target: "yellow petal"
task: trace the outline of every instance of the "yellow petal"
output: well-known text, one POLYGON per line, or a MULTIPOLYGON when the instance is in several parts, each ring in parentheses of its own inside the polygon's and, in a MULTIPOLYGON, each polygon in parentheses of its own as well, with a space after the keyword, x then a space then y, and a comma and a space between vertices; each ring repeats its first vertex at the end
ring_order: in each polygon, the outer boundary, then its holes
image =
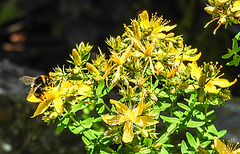
POLYGON ((233 7, 231 9, 232 12, 239 11, 240 9, 240 1, 236 1, 233 3, 233 7))
POLYGON ((188 61, 196 61, 200 58, 201 54, 201 51, 200 53, 194 56, 191 56, 183 55, 183 60, 188 61))
POLYGON ((126 121, 127 119, 125 116, 121 115, 101 115, 102 118, 104 122, 111 126, 119 125, 126 121))
POLYGON ((143 110, 143 99, 142 97, 138 104, 136 108, 133 109, 132 113, 134 117, 132 118, 134 119, 138 116, 140 116, 142 114, 143 110))
POLYGON ((37 108, 34 114, 31 118, 33 118, 43 113, 47 110, 51 103, 51 101, 45 101, 41 103, 40 103, 37 108))
POLYGON ((233 151, 232 153, 235 154, 239 154, 240 152, 240 148, 238 148, 238 149, 233 151))
POLYGON ((35 97, 33 92, 30 91, 27 97, 27 101, 31 102, 32 103, 39 103, 43 101, 39 98, 35 97))
POLYGON ((138 51, 136 51, 130 54, 133 56, 136 57, 142 57, 146 56, 142 53, 138 51))
POLYGON ((169 26, 165 26, 159 29, 158 33, 161 32, 165 31, 166 32, 167 32, 175 28, 177 25, 175 24, 176 25, 169 26))
POLYGON ((63 113, 64 109, 63 111, 63 102, 61 98, 57 98, 53 100, 54 106, 57 112, 59 113, 63 113))
POLYGON ((217 89, 214 85, 213 81, 211 80, 209 81, 208 82, 205 86, 204 91, 211 93, 217 93, 221 90, 219 89, 217 89))
POLYGON ((118 113, 126 114, 127 113, 131 111, 126 105, 118 101, 111 99, 110 98, 110 103, 115 105, 118 113))
POLYGON ((191 68, 191 77, 194 79, 199 80, 199 79, 201 75, 201 70, 198 66, 196 62, 197 61, 193 61, 193 62, 189 64, 191 68))
POLYGON ((92 90, 90 86, 84 85, 82 85, 82 86, 78 88, 78 94, 82 95, 86 95, 86 91, 87 92, 92 90))
POLYGON ((237 79, 236 79, 232 82, 230 82, 226 79, 214 79, 213 82, 213 84, 223 88, 229 87, 236 83, 237 81, 237 79))
POLYGON ((118 82, 120 78, 120 75, 121 71, 120 73, 121 65, 119 65, 116 72, 113 76, 112 82, 112 86, 115 87, 118 82))
POLYGON ((214 145, 215 149, 220 153, 218 154, 228 154, 229 152, 226 147, 226 146, 221 140, 216 137, 214 137, 214 145))
POLYGON ((140 27, 143 29, 148 29, 149 25, 150 25, 149 21, 149 17, 148 14, 146 10, 145 10, 139 15, 140 21, 140 27))
POLYGON ((123 130, 123 134, 122 138, 123 142, 128 143, 132 141, 134 137, 133 131, 133 127, 132 124, 133 126, 132 122, 129 121, 125 123, 123 130))
POLYGON ((159 122, 154 120, 150 118, 149 118, 146 116, 139 116, 141 117, 137 117, 135 121, 133 121, 135 124, 141 127, 145 127, 157 124, 159 122))

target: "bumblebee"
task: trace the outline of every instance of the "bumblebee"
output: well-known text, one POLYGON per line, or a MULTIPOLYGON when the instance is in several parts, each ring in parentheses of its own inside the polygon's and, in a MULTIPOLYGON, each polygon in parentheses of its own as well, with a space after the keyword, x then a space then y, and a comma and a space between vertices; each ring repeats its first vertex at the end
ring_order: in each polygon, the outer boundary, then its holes
POLYGON ((28 99, 30 102, 30 97, 35 96, 36 98, 40 98, 43 102, 45 99, 45 93, 50 85, 51 87, 52 85, 52 80, 49 76, 45 75, 41 75, 37 77, 23 76, 20 78, 18 79, 21 81, 26 85, 31 85, 31 89, 27 97, 27 101, 28 99))

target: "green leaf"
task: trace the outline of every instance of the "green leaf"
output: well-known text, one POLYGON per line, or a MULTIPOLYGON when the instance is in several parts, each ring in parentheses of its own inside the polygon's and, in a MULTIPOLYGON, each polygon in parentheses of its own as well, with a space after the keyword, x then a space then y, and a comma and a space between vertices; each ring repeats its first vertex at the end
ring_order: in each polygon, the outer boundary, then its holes
POLYGON ((152 152, 152 150, 150 149, 145 149, 141 150, 141 153, 146 154, 148 154, 152 152))
POLYGON ((233 59, 232 61, 226 63, 227 66, 231 66, 234 65, 233 59))
POLYGON ((166 122, 173 123, 179 123, 180 121, 178 118, 174 117, 169 117, 161 115, 160 114, 161 119, 166 122))
POLYGON ((72 106, 71 112, 75 113, 76 112, 86 107, 87 106, 85 103, 85 106, 83 101, 81 101, 81 102, 76 104, 72 106))
POLYGON ((187 131, 186 135, 188 142, 192 147, 197 148, 197 145, 196 141, 195 141, 193 136, 188 132, 187 131))
POLYGON ((95 118, 91 117, 89 118, 88 118, 83 121, 82 122, 82 126, 85 128, 91 128, 91 127, 93 124, 93 119, 95 118))
POLYGON ((69 130, 74 134, 81 134, 81 133, 84 129, 85 128, 81 125, 77 126, 73 125, 69 125, 71 126, 68 126, 69 130))
POLYGON ((206 116, 208 116, 214 113, 214 110, 210 110, 212 111, 207 112, 206 116))
POLYGON ((89 59, 91 54, 89 53, 83 57, 82 58, 82 65, 84 65, 89 59))
POLYGON ((102 118, 100 117, 98 117, 93 120, 94 123, 101 122, 102 120, 102 118))
POLYGON ((152 138, 144 138, 143 143, 148 146, 151 146, 152 144, 152 138))
POLYGON ((177 103, 178 106, 185 110, 190 111, 191 109, 186 105, 182 103, 177 103))
POLYGON ((82 136, 82 141, 86 144, 84 145, 88 145, 87 146, 91 144, 91 142, 84 136, 82 136))
POLYGON ((176 115, 180 120, 182 118, 183 114, 183 112, 181 111, 174 111, 174 115, 176 115))
POLYGON ((220 138, 224 136, 227 132, 227 130, 222 130, 221 132, 220 130, 217 134, 217 137, 220 138))
POLYGON ((93 140, 97 138, 96 137, 92 130, 91 129, 87 129, 89 130, 83 131, 84 136, 88 138, 89 140, 93 140))
POLYGON ((165 91, 161 91, 158 95, 158 97, 165 98, 169 98, 169 96, 165 91))
POLYGON ((182 139, 181 146, 181 153, 183 154, 188 153, 187 150, 188 148, 186 142, 183 140, 182 139))
POLYGON ((230 58, 233 54, 232 53, 228 53, 224 55, 223 54, 222 59, 226 59, 230 58))
POLYGON ((212 134, 217 136, 218 134, 218 132, 216 128, 213 124, 210 124, 207 129, 209 133, 210 131, 212 134))
POLYGON ((161 106, 159 108, 160 111, 164 111, 169 107, 172 105, 168 103, 161 103, 161 106))
POLYGON ((156 141, 163 144, 169 140, 169 134, 167 133, 166 133, 162 134, 162 136, 156 141))
POLYGON ((232 44, 232 52, 236 54, 239 50, 238 43, 238 42, 234 40, 232 44))
POLYGON ((208 146, 210 143, 211 145, 211 141, 206 141, 204 142, 203 142, 199 145, 202 146, 204 148, 208 146))
POLYGON ((163 154, 169 154, 169 153, 164 146, 163 148, 162 146, 160 153, 163 154))
POLYGON ((172 123, 167 129, 168 134, 172 134, 176 129, 178 126, 178 124, 174 123, 172 123))
POLYGON ((61 122, 63 125, 68 125, 70 121, 70 115, 68 114, 65 115, 67 116, 62 117, 61 122))
POLYGON ((194 128, 199 127, 204 125, 206 123, 203 121, 194 121, 190 119, 191 120, 187 123, 187 127, 192 128, 194 128))
POLYGON ((96 95, 101 95, 104 87, 105 87, 105 82, 106 81, 102 80, 101 81, 100 80, 96 89, 96 95))
POLYGON ((238 66, 239 64, 239 60, 236 54, 233 56, 233 62, 235 66, 238 66))
POLYGON ((65 124, 64 126, 61 122, 57 124, 56 133, 59 134, 66 128, 65 124))
POLYGON ((102 98, 98 98, 96 104, 96 110, 99 115, 103 114, 105 110, 105 106, 104 102, 102 98))
POLYGON ((234 38, 234 39, 239 40, 240 40, 240 31, 234 38))

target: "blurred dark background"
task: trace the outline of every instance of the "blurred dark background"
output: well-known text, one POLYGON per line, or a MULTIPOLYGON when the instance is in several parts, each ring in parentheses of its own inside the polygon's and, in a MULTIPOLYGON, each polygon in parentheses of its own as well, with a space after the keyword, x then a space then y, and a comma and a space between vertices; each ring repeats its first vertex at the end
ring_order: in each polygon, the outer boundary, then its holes
MULTIPOLYGON (((210 24, 208 28, 203 28, 206 23, 211 20, 211 16, 202 9, 207 5, 207 0, 146 0, 124 0, 120 1, 112 0, 43 0, 39 1, 25 0, 1 0, 0 3, 0 128, 0 153, 24 153, 28 154, 37 153, 80 153, 85 153, 81 137, 70 133, 67 129, 60 135, 55 133, 56 125, 54 124, 47 125, 41 121, 41 117, 30 119, 36 106, 26 102, 25 99, 29 88, 18 81, 18 78, 24 75, 35 76, 42 74, 46 74, 58 65, 60 66, 64 65, 69 66, 65 59, 69 59, 69 55, 76 43, 87 42, 94 46, 93 51, 93 59, 99 45, 102 50, 107 52, 107 47, 105 41, 110 35, 115 37, 122 34, 124 30, 123 23, 130 24, 130 19, 134 19, 141 11, 146 9, 150 14, 157 12, 159 16, 162 15, 166 19, 171 21, 170 25, 177 24, 177 28, 172 31, 177 35, 182 34, 186 44, 198 49, 202 54, 199 65, 204 61, 217 61, 225 67, 221 70, 227 75, 225 77, 232 81, 240 74, 239 68, 225 66, 227 60, 222 60, 221 56, 227 52, 227 48, 231 48, 232 44, 231 40, 240 30, 239 25, 231 26, 225 30, 223 25, 218 31, 215 37, 212 33, 217 26, 216 22, 210 24)), ((233 141, 240 139, 240 126, 239 122, 232 122, 228 119, 228 123, 222 129, 232 128, 234 133, 228 133, 227 137, 233 138, 233 141)), ((232 104, 238 104, 232 109, 227 107, 226 112, 231 119, 233 113, 239 119, 235 112, 240 111, 240 105, 235 100, 232 104)), ((234 97, 238 98, 240 95, 239 82, 231 88, 234 97)))

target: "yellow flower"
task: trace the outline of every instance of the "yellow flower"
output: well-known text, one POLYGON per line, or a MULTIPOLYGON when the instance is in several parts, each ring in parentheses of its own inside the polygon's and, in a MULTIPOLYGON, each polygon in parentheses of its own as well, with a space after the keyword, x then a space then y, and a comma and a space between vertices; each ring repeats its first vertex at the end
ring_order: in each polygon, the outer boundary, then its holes
POLYGON ((138 104, 136 108, 130 109, 124 104, 121 103, 121 102, 114 100, 112 100, 111 98, 110 103, 115 105, 118 113, 120 114, 116 115, 103 115, 101 116, 104 122, 111 126, 113 126, 120 125, 124 123, 123 134, 122 138, 123 142, 128 143, 132 141, 134 137, 133 128, 133 123, 141 127, 145 127, 157 124, 159 122, 145 116, 139 116, 142 114, 143 110, 143 101, 141 100, 138 104))
MULTIPOLYGON (((204 90, 205 92, 214 93, 218 93, 220 90, 220 88, 215 87, 217 86, 222 88, 226 88, 231 86, 236 83, 237 79, 236 79, 232 82, 230 82, 226 79, 220 78, 220 77, 225 74, 222 74, 218 76, 217 76, 220 71, 220 68, 215 71, 217 72, 211 72, 214 69, 216 69, 216 64, 214 67, 211 62, 209 66, 209 71, 204 73, 202 72, 203 70, 203 68, 199 67, 198 66, 196 62, 197 61, 195 61, 188 65, 191 67, 191 77, 197 81, 199 86, 201 87, 204 86, 204 90), (210 74, 213 73, 215 74, 212 76, 206 76, 206 74, 210 74), (212 67, 212 70, 211 69, 212 67)), ((198 86, 196 86, 194 87, 198 88, 198 86)), ((207 63, 206 66, 208 65, 207 63)))
POLYGON ((219 139, 216 137, 214 137, 214 149, 216 149, 219 153, 220 154, 239 154, 240 152, 240 148, 236 149, 236 148, 239 143, 236 144, 236 146, 233 146, 231 142, 230 142, 226 145, 219 139))
POLYGON ((30 96, 32 97, 27 100, 31 102, 35 102, 39 103, 39 104, 34 114, 31 118, 33 118, 41 114, 42 114, 52 105, 55 109, 57 113, 63 113, 64 109, 63 108, 65 98, 67 97, 70 90, 75 90, 73 91, 77 94, 75 95, 82 95, 85 97, 87 96, 86 91, 91 91, 91 88, 88 86, 84 84, 79 85, 76 83, 75 82, 75 86, 71 83, 68 81, 64 80, 61 84, 55 87, 53 87, 49 88, 45 93, 44 91, 45 99, 42 101, 41 99, 34 97, 34 95, 30 96), (74 87, 77 86, 78 88, 74 87))

